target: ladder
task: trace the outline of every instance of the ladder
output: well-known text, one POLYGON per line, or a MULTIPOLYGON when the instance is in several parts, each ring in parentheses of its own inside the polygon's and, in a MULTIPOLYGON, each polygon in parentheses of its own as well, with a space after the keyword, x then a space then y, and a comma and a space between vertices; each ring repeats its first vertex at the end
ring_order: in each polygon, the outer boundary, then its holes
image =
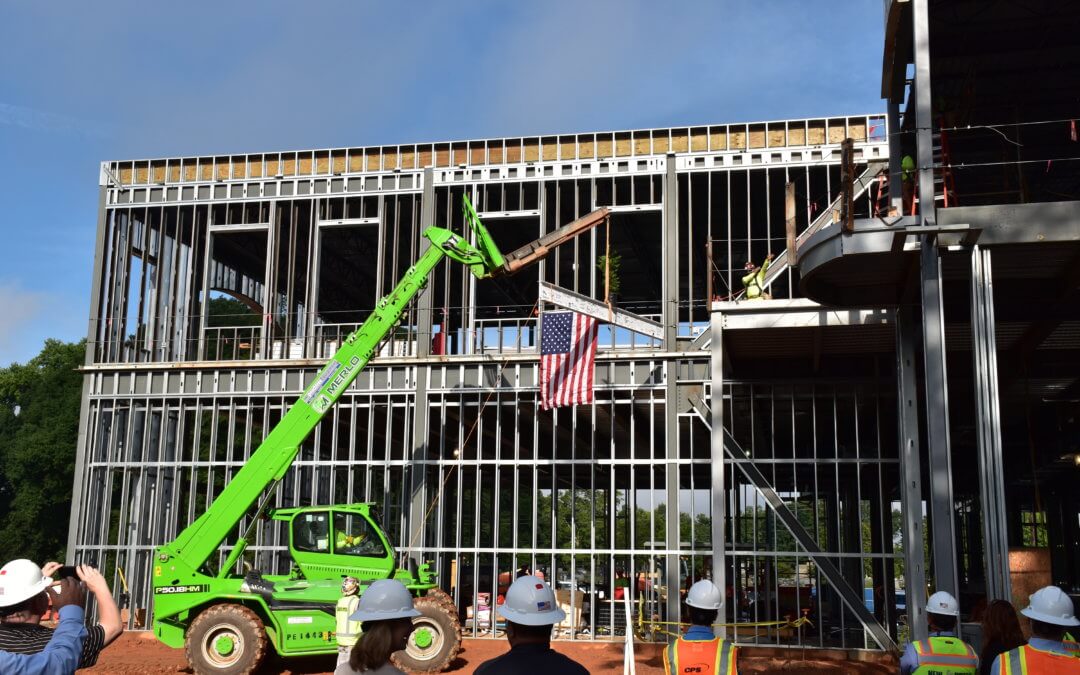
MULTIPOLYGON (((855 180, 853 184, 853 199, 861 196, 870 186, 876 182, 878 175, 883 171, 888 172, 888 159, 869 161, 865 169, 855 180)), ((812 235, 833 221, 833 212, 839 208, 842 195, 838 195, 807 227, 804 231, 796 237, 796 250, 812 235)), ((763 291, 768 290, 773 282, 790 267, 794 260, 797 251, 786 250, 775 258, 766 273, 762 286, 763 291)), ((738 297, 742 298, 745 294, 745 288, 738 297)))

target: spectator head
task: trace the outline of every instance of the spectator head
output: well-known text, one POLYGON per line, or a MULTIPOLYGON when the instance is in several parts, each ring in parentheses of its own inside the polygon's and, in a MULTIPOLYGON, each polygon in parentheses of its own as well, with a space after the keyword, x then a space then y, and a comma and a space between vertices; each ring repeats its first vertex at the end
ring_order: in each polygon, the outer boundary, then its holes
POLYGON ((48 600, 44 591, 53 583, 51 579, 43 575, 41 568, 30 560, 18 559, 9 562, 0 569, 0 615, 5 623, 37 623, 48 608, 48 600))
POLYGON ((994 600, 985 609, 981 622, 984 645, 994 642, 1004 645, 1006 649, 1012 649, 1021 645, 1025 642, 1017 614, 1013 605, 1005 600, 994 600))
POLYGON ((1080 626, 1080 621, 1076 618, 1072 599, 1059 588, 1055 586, 1048 586, 1038 590, 1029 597, 1029 605, 1020 612, 1031 620, 1032 636, 1057 641, 1061 641, 1069 628, 1080 626))

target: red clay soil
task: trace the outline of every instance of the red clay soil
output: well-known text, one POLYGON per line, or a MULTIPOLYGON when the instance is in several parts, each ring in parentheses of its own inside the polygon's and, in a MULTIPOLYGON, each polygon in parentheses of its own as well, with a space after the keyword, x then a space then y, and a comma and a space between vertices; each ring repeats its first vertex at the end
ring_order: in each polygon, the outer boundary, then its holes
MULTIPOLYGON (((851 673, 870 675, 885 675, 897 672, 896 658, 881 654, 829 652, 817 650, 771 650, 759 648, 741 648, 737 670, 742 675, 752 675, 778 673, 798 673, 808 675, 839 675, 851 673)), ((165 647, 148 632, 129 633, 123 635, 102 653, 97 666, 80 672, 98 675, 155 675, 165 673, 190 673, 182 651, 165 647)), ((556 642, 555 649, 578 661, 594 674, 622 672, 623 647, 621 643, 578 643, 556 642)), ((448 672, 458 675, 470 675, 479 664, 508 650, 507 642, 501 640, 465 639, 462 652, 448 672)), ((331 656, 287 660, 272 658, 264 665, 263 672, 287 675, 330 675, 335 659, 331 656)), ((664 675, 661 657, 662 645, 638 644, 636 650, 636 672, 640 675, 664 675)))

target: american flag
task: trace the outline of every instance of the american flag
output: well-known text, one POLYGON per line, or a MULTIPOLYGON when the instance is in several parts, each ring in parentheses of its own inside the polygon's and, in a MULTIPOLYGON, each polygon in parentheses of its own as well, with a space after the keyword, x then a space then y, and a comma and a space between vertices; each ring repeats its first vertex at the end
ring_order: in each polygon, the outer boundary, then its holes
POLYGON ((558 312, 543 314, 541 329, 541 355, 540 378, 541 400, 543 409, 589 403, 593 402, 594 367, 597 338, 597 322, 593 318, 573 312, 558 312))

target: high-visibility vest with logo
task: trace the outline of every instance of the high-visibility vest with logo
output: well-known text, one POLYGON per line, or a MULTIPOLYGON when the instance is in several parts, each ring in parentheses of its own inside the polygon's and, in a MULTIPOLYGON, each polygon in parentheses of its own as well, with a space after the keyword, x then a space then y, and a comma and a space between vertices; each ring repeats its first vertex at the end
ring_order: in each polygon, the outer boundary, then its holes
POLYGON ((952 637, 936 636, 923 641, 914 642, 913 646, 918 658, 918 666, 913 670, 912 675, 974 675, 978 669, 978 657, 973 648, 958 638, 952 637))
POLYGON ((1080 643, 1073 637, 1071 633, 1065 632, 1063 639, 1063 646, 1068 653, 1075 657, 1080 657, 1080 643))
POLYGON ((666 647, 664 653, 665 675, 735 675, 737 648, 727 641, 717 638, 710 640, 686 640, 680 637, 666 647))
POLYGON ((1080 658, 1070 655, 1062 654, 1036 649, 1028 645, 1023 645, 998 656, 999 667, 996 675, 1038 675, 1044 673, 1049 673, 1053 675, 1080 675, 1080 658))
POLYGON ((338 601, 335 608, 336 624, 336 638, 338 646, 349 647, 355 645, 361 632, 361 621, 350 621, 349 617, 356 611, 359 601, 359 595, 342 596, 338 601))

